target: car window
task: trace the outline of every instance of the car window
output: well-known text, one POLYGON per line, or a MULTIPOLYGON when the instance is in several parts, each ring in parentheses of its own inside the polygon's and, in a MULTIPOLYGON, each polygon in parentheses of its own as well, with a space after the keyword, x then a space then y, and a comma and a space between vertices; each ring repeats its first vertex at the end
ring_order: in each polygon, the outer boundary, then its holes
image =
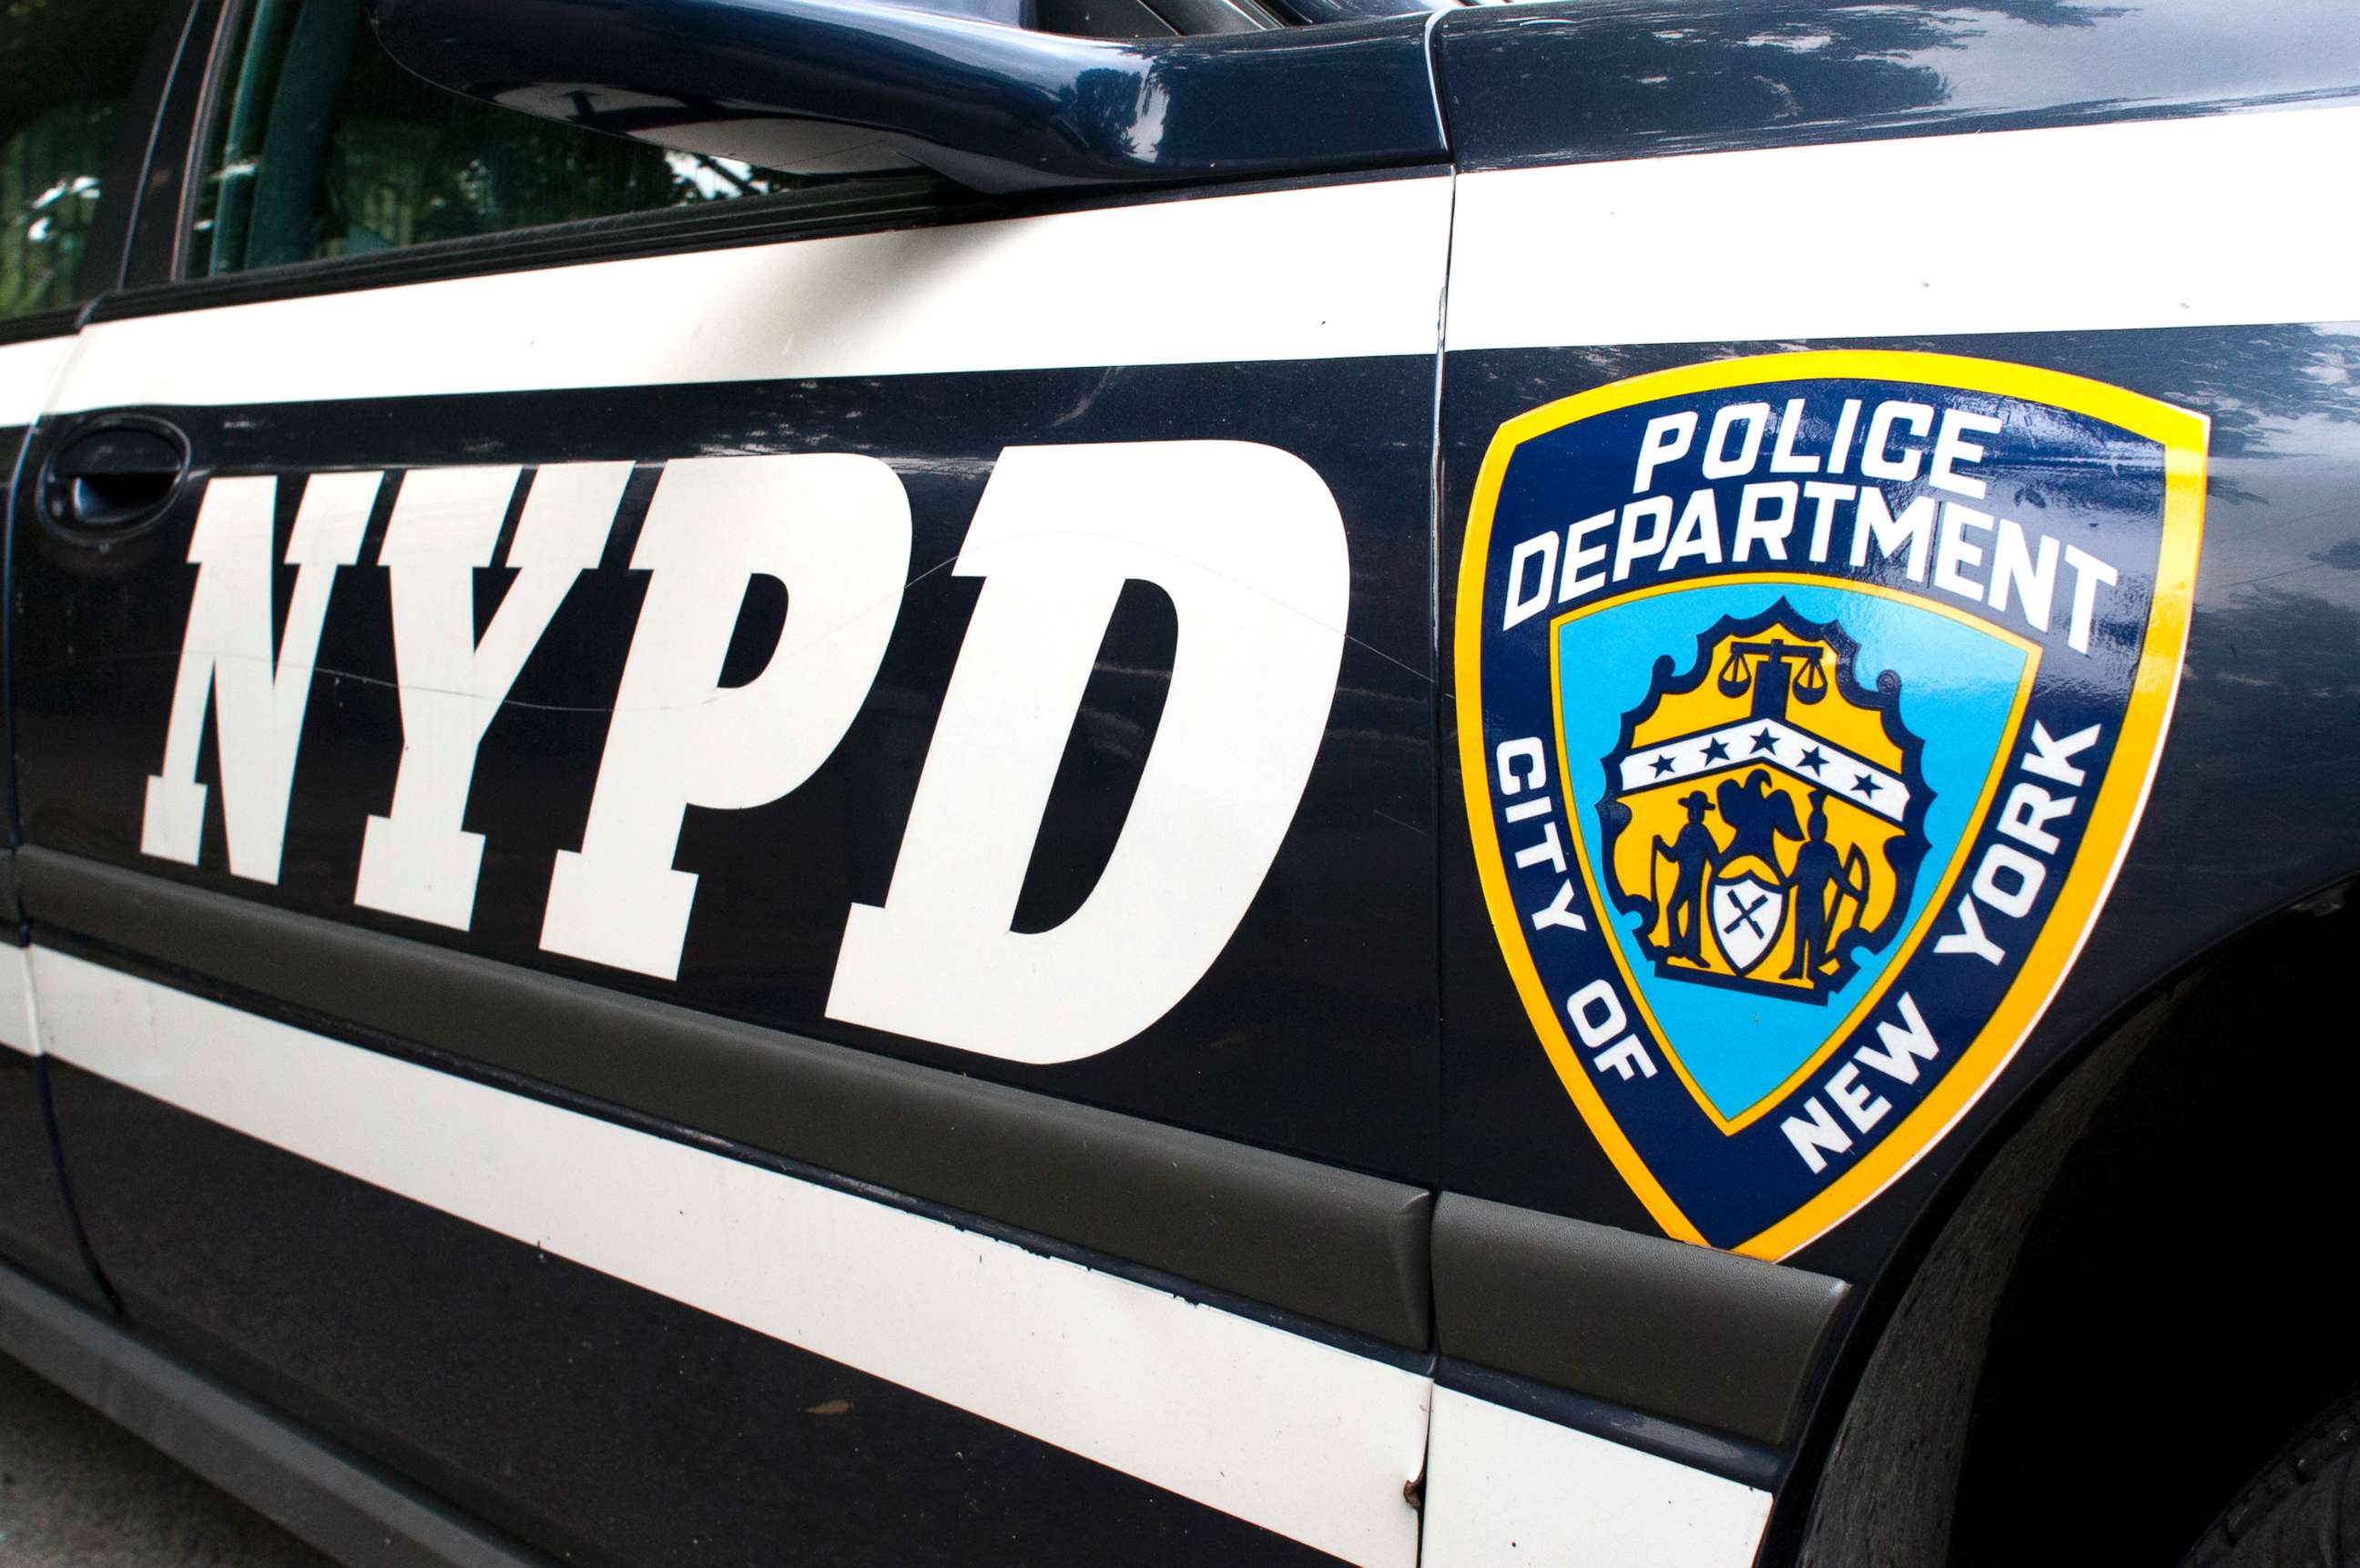
POLYGON ((82 263, 111 157, 126 130, 126 108, 166 0, 112 0, 99 8, 73 0, 0 0, 0 318, 67 306, 98 291, 98 280, 82 279, 82 263))
POLYGON ((237 22, 219 73, 205 172, 199 187, 191 271, 210 276, 569 221, 771 192, 808 183, 812 178, 764 170, 735 160, 681 153, 533 118, 442 91, 401 69, 378 48, 356 0, 251 0, 237 22))

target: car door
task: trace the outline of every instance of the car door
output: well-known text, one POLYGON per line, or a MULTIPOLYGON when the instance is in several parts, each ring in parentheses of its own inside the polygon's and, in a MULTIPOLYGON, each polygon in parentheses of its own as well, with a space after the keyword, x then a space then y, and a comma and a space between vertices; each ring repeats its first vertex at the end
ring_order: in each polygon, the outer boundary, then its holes
MULTIPOLYGON (((26 450, 13 548, 19 870, 58 1124, 93 1257, 140 1335, 511 1540, 581 1562, 1415 1559, 1430 1356, 1425 1230, 1437 1133, 1430 460, 1449 180, 1420 164, 1134 193, 981 198, 907 166, 781 173, 558 127, 442 93, 385 59, 354 0, 260 0, 202 13, 183 97, 161 131, 130 281, 81 332, 26 450)), ((1419 63, 1420 19, 1358 29, 1419 63)))
MULTIPOLYGON (((1775 1493, 1762 1561, 1975 1561, 1939 1459, 1908 1475, 1915 1451, 2001 1454, 2012 1482, 2069 1465, 2130 1411, 2234 1407, 2155 1377, 2178 1345, 2239 1341, 2164 1285, 2056 1245, 2071 1282, 2045 1310, 2071 1348, 2015 1389, 2012 1425, 1973 1403, 1982 1334, 2017 1243, 1993 1209, 1954 1232, 1956 1272, 1923 1265, 1926 1241, 1979 1175, 2044 1201, 2043 1146, 2075 1136, 2073 1096, 2058 1088, 2136 1012, 2288 909, 2341 907, 2352 818, 2316 761, 2341 754, 2350 643, 2353 321, 2348 207, 2319 203, 2310 170, 2349 160, 2360 39, 2347 9, 2274 12, 2267 27, 2233 7, 1546 5, 1459 11, 1438 30, 1459 170, 1441 433, 1445 724, 1446 1195, 1437 1204, 1438 1342, 1428 1562, 1500 1562, 1568 1539, 1577 1517, 1548 1501, 1625 1486, 1580 1406, 1513 1431, 1468 1408, 1461 1357, 1666 1418, 1620 1427, 1755 1490, 1753 1518, 1699 1476, 1680 1518, 1696 1528, 1684 1562, 1749 1561, 1775 1493), (1493 1206, 1684 1240, 1699 1294, 1533 1245, 1517 1276, 1453 1266, 1514 1251, 1493 1206), (1811 1277, 1852 1293, 1831 1332, 1783 1335, 1769 1299, 1811 1277), (1701 1300, 1702 1259, 1771 1261, 1754 1303, 1701 1300), (1914 1376, 1855 1383, 1871 1353, 1914 1376), (1527 1331, 1580 1307, 1583 1336, 1527 1331)), ((2127 1250, 2169 1265, 2206 1210, 2138 1187, 2127 1250)), ((2092 1545, 2059 1557, 2125 1555, 2116 1509, 2081 1504, 2092 1545)), ((2020 1538, 2017 1498, 1992 1486, 1979 1530, 2020 1538)), ((2291 1296, 2241 1276, 2234 1290, 2272 1310, 2291 1296)))
MULTIPOLYGON (((66 7, 27 7, 0 18, 0 72, 10 84, 0 115, 0 459, 14 475, 26 437, 70 351, 83 308, 117 281, 149 129, 180 41, 185 6, 150 2, 123 6, 101 26, 66 7)), ((5 816, 7 850, 0 852, 0 913, 12 939, 0 957, 0 1258, 93 1303, 104 1301, 75 1231, 54 1157, 39 1046, 13 877, 16 812, 12 776, 0 778, 0 816, 5 816)))

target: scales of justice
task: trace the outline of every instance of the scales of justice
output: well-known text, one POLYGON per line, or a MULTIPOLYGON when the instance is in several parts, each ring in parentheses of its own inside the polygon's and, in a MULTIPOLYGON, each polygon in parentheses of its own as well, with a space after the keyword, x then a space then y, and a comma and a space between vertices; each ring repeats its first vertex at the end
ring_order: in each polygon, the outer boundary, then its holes
MULTIPOLYGON (((1724 699, 1751 698, 1744 709, 1712 702, 1702 729, 1677 740, 1655 742, 1650 763, 1671 788, 1625 793, 1624 803, 1649 832, 1646 884, 1654 917, 1644 936, 1664 976, 1768 991, 1799 1000, 1820 1001, 1850 974, 1842 946, 1863 928, 1880 892, 1866 852, 1893 825, 1845 795, 1845 775, 1873 795, 1880 767, 1850 767, 1859 746, 1841 747, 1807 711, 1829 701, 1836 649, 1828 642, 1774 637, 1729 639, 1717 652, 1714 687, 1724 699)), ((1872 719, 1882 717, 1838 694, 1835 707, 1872 719)), ((1678 695, 1666 692, 1662 707, 1672 707, 1678 695)))

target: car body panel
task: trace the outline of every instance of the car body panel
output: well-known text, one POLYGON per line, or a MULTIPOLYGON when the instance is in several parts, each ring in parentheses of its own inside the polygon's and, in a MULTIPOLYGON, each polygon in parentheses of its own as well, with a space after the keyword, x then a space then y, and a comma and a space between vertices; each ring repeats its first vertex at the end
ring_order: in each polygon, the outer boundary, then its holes
MULTIPOLYGON (((614 1562, 761 1548, 851 1489, 863 1501, 829 1552, 980 1553, 1013 1530, 1042 1558, 1205 1552, 1285 1562, 1310 1545, 1355 1562, 1411 1563, 1426 1411, 1423 1193, 1338 1171, 1313 1201, 1364 1189, 1405 1209, 1371 1221, 1403 1246, 1385 1343, 1153 1272, 1115 1255, 1085 1202, 1011 1194, 1000 1172, 860 1161, 823 1118, 745 1148, 737 1108, 697 1113, 671 1080, 701 1069, 624 1012, 587 1076, 545 1039, 530 1079, 505 1042, 454 1059, 465 1032, 388 1038, 366 989, 206 1003, 226 977, 142 933, 150 877, 377 934, 406 953, 456 948, 529 990, 531 970, 747 1023, 739 1059, 795 1051, 836 1077, 867 1051, 1415 1182, 1435 1160, 1431 685, 1423 558, 1448 181, 1430 177, 759 245, 111 319, 82 334, 32 459, 124 416, 166 422, 188 439, 192 472, 163 518, 116 537, 38 521, 23 532, 21 762, 60 1070, 56 1105, 96 1256, 134 1319, 184 1355, 520 1536, 614 1562), (986 582, 1028 570, 969 555, 1011 450, 1103 461, 1091 491, 1166 530, 1165 559, 1223 550, 1220 515, 1171 515, 1170 481, 1246 466, 1333 505, 1335 610, 1270 615, 1272 602, 1151 561, 1080 632, 1082 663, 1036 793, 1012 929, 1054 936, 1101 894, 1147 879, 1196 969, 1113 1037, 1020 1029, 976 1050, 849 1025, 836 955, 856 905, 888 912, 922 782, 986 582), (686 928, 667 962, 592 927, 558 937, 553 872, 587 845, 602 779, 650 756, 614 719, 669 712, 618 695, 668 643, 650 577, 669 572, 719 637, 689 707, 796 680, 836 703, 842 741, 817 748, 807 782, 758 784, 744 810, 672 807, 676 859, 661 800, 606 815, 606 839, 690 883, 686 928), (442 1291, 413 1276, 381 1287, 366 1330, 322 1335, 355 1263, 425 1251, 475 1257, 471 1315, 522 1332, 591 1309, 628 1328, 579 1397, 639 1399, 654 1429, 730 1418, 719 1370, 683 1379, 651 1370, 672 1338, 771 1380, 844 1383, 769 1417, 735 1462, 799 1480, 716 1516, 697 1470, 657 1479, 580 1415, 519 1396, 540 1357, 494 1369, 442 1291), (455 784, 481 854, 471 891, 414 879, 415 844, 364 870, 451 709, 415 643, 431 577, 393 586, 396 528, 512 565, 507 596, 475 598, 473 640, 522 641, 455 784), (639 553, 674 488, 752 475, 738 528, 825 529, 801 474, 848 476, 908 510, 887 596, 816 639, 798 622, 848 588, 792 562, 708 583, 700 545, 665 567, 639 553), (435 1086, 597 1144, 532 1157, 554 1203, 604 1179, 649 1199, 652 1260, 567 1243, 489 1166, 476 1201, 405 1180, 415 1150, 523 1146, 417 1097, 435 1086), (1206 703, 1207 671, 1260 637, 1326 649, 1328 672, 1291 721, 1308 776, 1238 772, 1177 730, 1266 710, 1206 703), (1199 296, 1128 312, 1275 223, 1310 263, 1384 247, 1402 267, 1318 302, 1199 296), (1126 830, 1127 815, 1216 815, 1233 842, 1273 793, 1286 834, 1243 884, 1187 885, 1235 842, 1176 861, 1126 830), (292 1082, 253 1044, 196 1053, 255 1007, 308 1063, 424 1077, 316 1093, 288 1121, 255 1111, 292 1082), (696 1223, 666 1192, 752 1182, 756 1208, 696 1223), (900 1279, 855 1285, 880 1223, 917 1240, 900 1279), (836 1258, 771 1259, 732 1236, 837 1233, 836 1258), (1333 1394, 1298 1385, 1302 1370, 1368 1402, 1346 1422, 1365 1461, 1338 1467, 1333 1394), (257 729, 247 697, 307 686, 298 717, 257 729), (1099 1405, 1073 1394, 1111 1374, 1162 1387, 1099 1405), (562 537, 588 538, 565 579, 529 564, 562 537), (829 650, 858 635, 873 643, 874 683, 829 650), (931 273, 946 291, 885 294, 879 280, 931 273), (1063 336, 1010 329, 1053 302, 1063 336), (861 1309, 871 1289, 903 1297, 914 1317, 861 1309), (907 1463, 852 1485, 880 1444, 907 1463), (1104 1501, 1077 1511, 1043 1500, 1079 1486, 1104 1501), (588 1475, 616 1506, 572 1507, 588 1475), (1007 1343, 974 1341, 995 1312, 1007 1343)), ((989 1158, 941 1070, 925 1084, 953 1149, 989 1158)), ((1335 1230, 1287 1267, 1333 1275, 1335 1230)), ((1003 659, 983 699, 1023 701, 1003 659)), ((1140 1137, 1117 1115, 1082 1137, 1140 1137)))
MULTIPOLYGON (((855 278, 881 266, 967 269, 966 249, 1017 280, 1222 240, 1240 216, 1211 198, 1150 208, 910 236, 888 260, 856 237, 616 264, 617 276, 552 280, 567 307, 606 316, 655 287, 684 317, 636 324, 612 356, 550 316, 506 316, 514 339, 483 343, 474 325, 532 275, 433 284, 338 300, 234 306, 217 321, 153 316, 94 328, 60 396, 81 419, 137 407, 188 431, 198 477, 639 462, 599 571, 584 574, 537 643, 510 709, 476 753, 472 801, 487 844, 468 930, 355 906, 364 835, 400 771, 402 722, 384 571, 345 569, 333 585, 316 656, 327 696, 307 713, 277 881, 235 874, 211 830, 194 874, 215 888, 752 1019, 1398 1176, 1430 1166, 1435 1069, 1430 967, 1416 960, 1431 922, 1426 585, 1385 565, 1423 547, 1432 364, 1423 355, 1155 366, 1158 356, 1220 348, 1164 311, 1143 323, 1160 349, 1109 320, 1097 349, 1112 367, 927 374, 1000 356, 998 328, 961 343, 923 312, 895 326, 858 300, 804 291, 811 267, 855 278), (951 567, 993 462, 1006 447, 1145 440, 1273 444, 1308 462, 1342 509, 1357 575, 1328 741, 1259 904, 1180 1010, 1128 1045, 1056 1068, 1027 1068, 829 1021, 829 986, 850 906, 885 904, 898 841, 975 593, 951 567), (912 514, 908 586, 868 700, 810 782, 752 811, 687 818, 680 866, 704 872, 677 981, 574 961, 541 944, 554 856, 579 848, 637 613, 629 528, 665 458, 767 453, 845 453, 894 466, 912 514), (399 344, 386 401, 323 394, 367 383, 369 342, 315 369, 307 344, 365 311, 399 344), (218 389, 167 382, 139 398, 119 367, 149 364, 172 378, 215 361, 229 367, 218 389), (1398 839, 1343 848, 1318 837, 1364 819, 1398 839), (596 376, 628 377, 634 346, 661 385, 578 386, 596 376), (1136 237, 1106 247, 1088 232, 1107 222, 1136 237), (428 390, 543 382, 541 391, 428 390), (742 379, 758 364, 792 378, 742 379)), ((26 565, 24 808, 32 842, 169 876, 191 872, 141 850, 145 782, 158 769, 194 581, 185 535, 202 499, 194 483, 171 518, 105 560, 53 531, 26 565)), ((1151 598, 1119 618, 1082 740, 1015 925, 1046 931, 1081 906, 1111 850, 1157 718, 1175 623, 1151 598)), ((1358 223, 1325 191, 1241 203, 1305 202, 1339 251, 1377 241, 1422 248, 1426 275, 1371 291, 1360 314, 1326 318, 1303 306, 1295 340, 1342 349, 1431 335, 1448 192, 1437 181, 1369 187, 1381 210, 1358 223)), ((750 628, 725 687, 759 674, 763 633, 750 628)), ((1229 325, 1229 341, 1283 343, 1288 334, 1229 325)))
POLYGON ((12 724, 43 1058, 0 1058, 19 1121, 53 1110, 90 1246, 137 1331, 513 1536, 585 1561, 706 1561, 799 1541, 832 1560, 1488 1562, 1501 1543, 1675 1564, 1749 1562, 1771 1513, 1800 1508, 1860 1358, 1960 1182, 2110 1024, 2236 934, 2360 870, 2345 787, 2359 555, 2349 206, 2316 179, 2360 142, 2360 36, 2324 1, 2255 18, 2203 4, 1803 6, 1614 0, 1451 11, 1426 33, 1453 166, 1278 183, 984 201, 912 187, 170 283, 153 238, 76 339, 49 338, 11 535, 12 724), (1796 355, 1945 356, 2084 382, 2207 422, 2202 538, 2169 730, 2139 800, 2089 851, 2108 883, 2021 1030, 1896 1170, 1765 1264, 1674 1243, 1550 1064, 1484 903, 1460 758, 1460 565, 1486 451, 1533 411, 1666 372, 1796 355), (184 432, 192 474, 158 522, 104 541, 36 513, 40 465, 75 433, 128 415, 184 432), (835 509, 860 530, 749 566, 731 550, 835 509), (759 706, 775 666, 814 696, 787 722, 759 706), (668 554, 648 542, 729 506, 737 515, 668 554))
MULTIPOLYGON (((1946 1171, 2127 1003, 2256 922, 2348 873, 2359 852, 2329 801, 2340 794, 2333 768, 2290 767, 2246 722, 2331 756, 2333 706, 2315 703, 2320 687, 2262 672, 2312 659, 2331 686, 2332 630, 2350 612, 2338 549, 2349 552, 2355 519, 2332 498, 2350 458, 2350 323, 2360 311, 2344 260, 2354 236, 2341 208, 2320 204, 2308 161, 2354 135, 2350 53, 2252 41, 2205 67, 2171 56, 2139 80, 2153 84, 2153 107, 2107 123, 2094 106, 2027 99, 2017 77, 1972 68, 1977 51, 2031 48, 2032 29, 1994 12, 1988 38, 1949 37, 1953 19, 1847 12, 1832 43, 1785 13, 1749 16, 1743 41, 1687 14, 1662 16, 1666 60, 1696 61, 1731 52, 1820 84, 1831 107, 1890 77, 1844 27, 1927 28, 1918 100, 1900 117, 1769 125, 1767 113, 1714 94, 1712 70, 1676 71, 1659 93, 1659 118, 1583 115, 1580 73, 1622 79, 1622 64, 1574 64, 1573 39, 1601 17, 1546 24, 1534 13, 1492 13, 1446 37, 1447 76, 1469 102, 1505 98, 1504 79, 1487 76, 1523 38, 1526 62, 1567 49, 1549 131, 1491 126, 1479 113, 1461 156, 1481 167, 1461 177, 1445 376, 1445 560, 1453 570, 1481 449, 1517 413, 1657 370, 1742 356, 1839 348, 1938 354, 2038 367, 2125 389, 2212 420, 2202 554, 2182 692, 2132 848, 2084 948, 2029 1045, 1964 1121, 1884 1195, 1794 1258, 1855 1282, 1876 1277, 1901 1246, 1946 1171), (1743 262, 1731 247, 1775 228, 1781 213, 1892 188, 2007 192, 2006 221, 2046 241, 2019 262, 1934 241, 1830 248, 1798 236, 1743 262), (2147 220, 2191 182, 2208 192, 2210 223, 2166 240, 2147 220), (1577 256, 1594 290, 1537 286, 1531 258, 1577 256), (2286 225, 2281 264, 2256 266, 2246 236, 2262 225, 2286 225), (1641 144, 1659 156, 1631 162, 1590 161, 1641 144), (1529 148, 1554 137, 1568 156, 1546 167, 1529 148), (1757 135, 1735 133, 1747 112, 1766 116, 1757 135), (1923 73, 1961 60, 1951 85, 1923 73)), ((1464 858, 1444 860, 1448 1157, 1454 1187, 1581 1217, 1653 1229, 1589 1135, 1541 1127, 1569 1113, 1513 1003, 1464 858)), ((2216 26, 2191 8, 2153 7, 2126 15, 2115 47, 2216 26)), ((2089 35, 2117 19, 2085 17, 2040 38, 2061 77, 2089 35)), ((1462 790, 1444 790, 1464 834, 1462 790)))
MULTIPOLYGON (((0 955, 0 1157, 7 1167, 0 1178, 0 1253, 87 1301, 102 1302, 104 1296, 83 1255, 57 1163, 45 1089, 39 1036, 32 1016, 32 992, 18 934, 11 849, 5 899, 0 907, 11 922, 10 948, 0 955)), ((0 451, 12 476, 51 382, 71 349, 71 334, 35 336, 0 346, 0 451)), ((14 824, 13 768, 0 795, 14 824)))

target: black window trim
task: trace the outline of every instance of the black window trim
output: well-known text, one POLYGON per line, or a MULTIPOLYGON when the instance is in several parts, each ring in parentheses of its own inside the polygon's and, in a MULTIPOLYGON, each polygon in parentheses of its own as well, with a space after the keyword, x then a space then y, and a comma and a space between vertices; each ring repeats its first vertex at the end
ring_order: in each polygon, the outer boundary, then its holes
POLYGON ((188 36, 195 0, 175 0, 161 8, 130 95, 125 102, 123 125, 103 174, 102 198, 91 241, 76 277, 78 303, 84 304, 121 287, 127 264, 129 243, 148 172, 152 167, 162 111, 188 36))
POLYGON ((88 307, 85 303, 38 311, 0 319, 0 345, 4 345, 71 335, 76 332, 88 307))
POLYGON ((190 221, 191 169, 202 153, 201 130, 210 123, 219 60, 227 34, 224 20, 234 8, 226 0, 192 0, 169 91, 160 109, 122 285, 127 289, 169 282, 180 274, 190 221))

